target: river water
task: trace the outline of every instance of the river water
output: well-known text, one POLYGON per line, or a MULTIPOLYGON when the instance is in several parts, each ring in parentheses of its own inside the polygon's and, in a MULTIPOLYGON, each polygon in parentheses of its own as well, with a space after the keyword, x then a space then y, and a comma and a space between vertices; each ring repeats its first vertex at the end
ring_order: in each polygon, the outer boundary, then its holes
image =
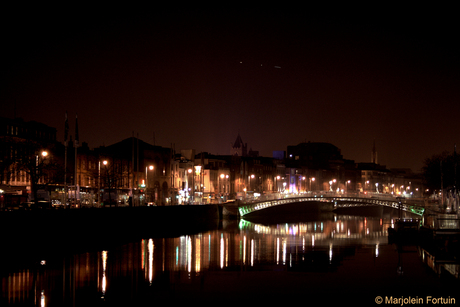
POLYGON ((11 266, 7 263, 1 263, 1 306, 150 306, 167 303, 198 303, 202 305, 235 303, 306 304, 313 302, 363 305, 370 306, 382 299, 384 304, 395 298, 415 298, 426 303, 429 297, 444 297, 450 303, 460 303, 458 279, 454 275, 458 270, 458 264, 438 264, 431 253, 415 245, 398 246, 388 243, 388 229, 396 217, 374 217, 327 214, 297 221, 275 222, 236 220, 224 220, 218 229, 205 232, 174 237, 146 237, 132 242, 84 251, 48 254, 45 259, 35 255, 33 260, 11 266))

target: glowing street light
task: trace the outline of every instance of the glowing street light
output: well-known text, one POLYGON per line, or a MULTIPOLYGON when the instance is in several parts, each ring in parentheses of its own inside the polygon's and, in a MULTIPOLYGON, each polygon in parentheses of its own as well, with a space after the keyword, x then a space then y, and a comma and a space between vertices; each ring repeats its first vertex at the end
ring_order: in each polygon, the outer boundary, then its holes
POLYGON ((315 177, 311 177, 309 180, 310 187, 310 191, 312 191, 312 180, 314 182, 315 181, 315 177))
POLYGON ((255 175, 253 174, 249 176, 249 189, 251 189, 251 177, 252 179, 255 178, 255 175))
MULTIPOLYGON (((101 167, 101 161, 99 161, 98 166, 98 204, 99 206, 101 202, 100 201, 101 183, 100 185, 101 177, 101 173, 100 175, 101 167)), ((103 160, 102 163, 105 166, 107 166, 108 162, 107 160, 103 160)))

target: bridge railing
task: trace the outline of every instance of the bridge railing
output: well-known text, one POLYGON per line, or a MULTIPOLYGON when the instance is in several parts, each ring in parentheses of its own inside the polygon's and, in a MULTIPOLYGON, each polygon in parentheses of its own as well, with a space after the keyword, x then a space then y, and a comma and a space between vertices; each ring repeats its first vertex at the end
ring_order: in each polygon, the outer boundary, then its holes
POLYGON ((375 193, 371 192, 367 193, 356 192, 344 193, 339 193, 331 191, 311 191, 304 193, 271 193, 262 195, 258 197, 252 198, 244 198, 240 200, 240 203, 247 203, 245 204, 267 201, 272 200, 289 198, 310 197, 354 197, 374 199, 388 200, 392 200, 396 201, 397 197, 391 194, 375 193))
POLYGON ((425 209, 421 206, 414 203, 407 203, 406 200, 384 194, 376 194, 370 195, 362 193, 336 193, 332 192, 318 191, 319 192, 295 194, 274 193, 253 199, 247 200, 242 200, 238 202, 239 211, 241 216, 261 209, 287 203, 298 202, 318 201, 333 202, 334 204, 334 209, 340 208, 377 205, 394 208, 413 213, 422 217, 425 209))

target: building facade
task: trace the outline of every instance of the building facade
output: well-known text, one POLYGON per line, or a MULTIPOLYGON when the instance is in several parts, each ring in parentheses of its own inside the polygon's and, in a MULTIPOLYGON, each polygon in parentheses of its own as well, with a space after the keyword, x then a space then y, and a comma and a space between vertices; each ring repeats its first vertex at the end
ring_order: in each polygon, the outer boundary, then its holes
POLYGON ((11 194, 22 195, 22 201, 29 201, 34 199, 41 200, 49 200, 49 193, 41 193, 45 186, 62 182, 61 162, 59 153, 62 147, 56 140, 56 129, 35 121, 25 121, 20 118, 11 119, 0 117, 0 190, 4 191, 4 194, 11 194))

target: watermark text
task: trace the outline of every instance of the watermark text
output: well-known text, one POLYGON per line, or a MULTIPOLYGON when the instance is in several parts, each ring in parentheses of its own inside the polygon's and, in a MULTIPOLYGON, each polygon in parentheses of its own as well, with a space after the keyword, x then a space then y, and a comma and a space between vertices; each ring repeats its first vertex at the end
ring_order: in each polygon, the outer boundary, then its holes
POLYGON ((379 304, 403 306, 408 305, 420 305, 424 304, 431 305, 455 305, 457 300, 453 297, 448 296, 444 297, 425 296, 423 297, 416 296, 414 297, 410 296, 406 297, 402 296, 401 297, 391 296, 377 296, 375 299, 375 303, 379 304))

